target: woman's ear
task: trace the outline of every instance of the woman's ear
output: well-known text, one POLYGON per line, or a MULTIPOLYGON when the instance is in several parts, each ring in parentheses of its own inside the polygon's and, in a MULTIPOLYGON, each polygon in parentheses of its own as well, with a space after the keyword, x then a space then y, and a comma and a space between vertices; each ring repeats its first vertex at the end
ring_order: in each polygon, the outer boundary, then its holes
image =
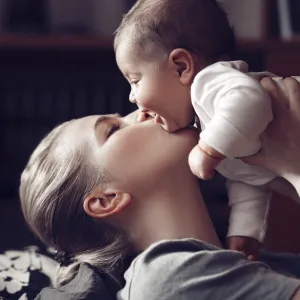
POLYGON ((131 200, 131 195, 127 193, 121 192, 104 192, 97 190, 90 194, 84 201, 83 206, 86 213, 90 216, 94 218, 105 218, 116 214, 123 210, 126 206, 130 204, 131 200))
POLYGON ((174 65, 177 73, 178 73, 179 77, 180 80, 183 85, 189 85, 191 84, 195 74, 195 64, 194 59, 191 53, 185 49, 179 48, 172 51, 169 57, 169 61, 174 65))

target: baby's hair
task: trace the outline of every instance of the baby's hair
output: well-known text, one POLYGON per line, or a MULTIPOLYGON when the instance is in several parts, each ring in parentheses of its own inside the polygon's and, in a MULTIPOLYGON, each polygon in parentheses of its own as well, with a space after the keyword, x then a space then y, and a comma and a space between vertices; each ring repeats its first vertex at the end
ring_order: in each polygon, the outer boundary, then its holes
POLYGON ((177 48, 183 48, 192 52, 203 55, 207 62, 212 63, 218 61, 222 56, 232 58, 235 52, 236 44, 235 38, 233 30, 230 26, 225 12, 217 0, 138 0, 129 12, 124 17, 115 35, 114 47, 116 52, 119 45, 128 38, 134 48, 142 53, 151 54, 162 52, 169 55, 171 51, 177 48))
POLYGON ((71 254, 75 261, 68 266, 60 267, 54 287, 60 286, 73 278, 78 270, 80 263, 85 262, 102 271, 113 271, 128 251, 128 244, 123 233, 109 225, 103 222, 94 219, 86 214, 83 207, 84 199, 96 188, 107 183, 110 179, 105 169, 92 166, 85 157, 86 151, 86 146, 65 148, 60 142, 60 137, 64 130, 72 121, 61 124, 50 132, 41 142, 33 153, 21 177, 20 192, 21 206, 25 219, 34 233, 47 245, 54 247, 57 251, 71 254))

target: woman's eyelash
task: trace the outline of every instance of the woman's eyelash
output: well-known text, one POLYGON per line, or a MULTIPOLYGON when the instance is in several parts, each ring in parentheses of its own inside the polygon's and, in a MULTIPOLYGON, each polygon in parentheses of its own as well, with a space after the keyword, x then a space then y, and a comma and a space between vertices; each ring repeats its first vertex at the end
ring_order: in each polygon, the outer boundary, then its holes
POLYGON ((109 137, 113 134, 118 130, 119 130, 120 126, 119 124, 112 124, 109 128, 107 135, 107 137, 109 137))

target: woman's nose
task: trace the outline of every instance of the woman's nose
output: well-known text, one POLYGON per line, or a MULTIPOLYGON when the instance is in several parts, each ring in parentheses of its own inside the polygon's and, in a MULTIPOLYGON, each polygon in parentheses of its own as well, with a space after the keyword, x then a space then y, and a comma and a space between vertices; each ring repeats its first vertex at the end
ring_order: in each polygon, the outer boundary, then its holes
POLYGON ((147 113, 143 112, 139 111, 141 110, 137 110, 124 117, 123 118, 124 123, 128 125, 132 125, 134 124, 143 122, 148 120, 150 117, 147 113))
POLYGON ((146 121, 150 118, 151 118, 151 115, 146 112, 142 111, 140 111, 137 118, 137 122, 140 122, 138 123, 146 121))

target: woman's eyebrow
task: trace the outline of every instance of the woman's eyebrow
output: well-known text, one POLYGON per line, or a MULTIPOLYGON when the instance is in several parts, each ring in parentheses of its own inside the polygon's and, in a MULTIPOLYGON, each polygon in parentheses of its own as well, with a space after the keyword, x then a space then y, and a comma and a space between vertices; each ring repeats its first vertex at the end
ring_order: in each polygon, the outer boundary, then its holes
POLYGON ((94 127, 95 132, 97 129, 101 124, 102 123, 110 119, 111 119, 112 116, 117 117, 121 117, 120 114, 117 113, 113 115, 108 115, 100 116, 96 121, 94 127))
POLYGON ((127 78, 129 78, 131 76, 137 76, 137 77, 141 76, 141 73, 137 72, 127 72, 129 73, 126 72, 124 76, 127 78))
POLYGON ((108 116, 100 116, 96 121, 94 127, 95 132, 97 129, 101 124, 102 123, 106 121, 111 117, 108 116))
POLYGON ((137 76, 137 77, 141 76, 141 73, 137 72, 139 73, 132 72, 134 73, 130 73, 131 76, 137 76))

